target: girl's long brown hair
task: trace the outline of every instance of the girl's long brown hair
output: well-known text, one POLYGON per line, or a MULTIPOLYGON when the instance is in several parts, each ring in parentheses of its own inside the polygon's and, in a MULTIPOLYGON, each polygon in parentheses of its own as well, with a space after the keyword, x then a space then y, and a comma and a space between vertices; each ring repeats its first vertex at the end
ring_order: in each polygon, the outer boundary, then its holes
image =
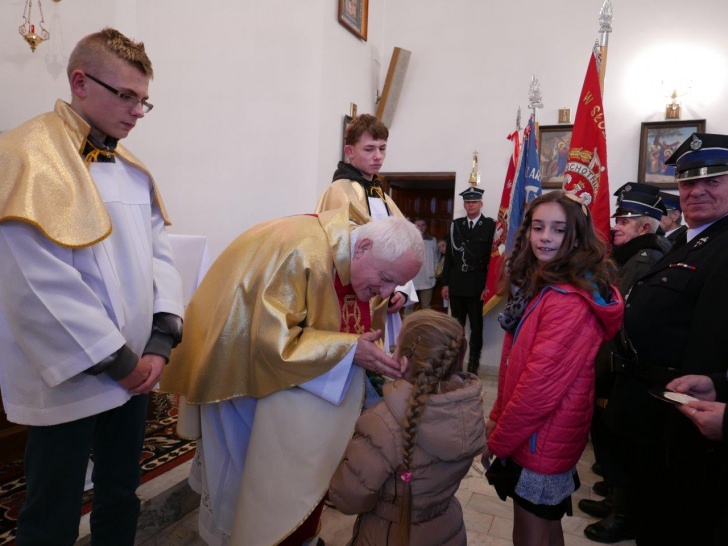
POLYGON ((610 285, 615 277, 616 270, 611 260, 607 259, 607 245, 597 234, 594 228, 591 214, 584 205, 562 191, 552 191, 533 200, 529 205, 517 233, 511 254, 505 262, 501 278, 500 295, 510 295, 513 287, 528 287, 530 294, 536 294, 547 285, 567 284, 592 292, 595 288, 604 296, 610 293, 610 285), (564 211, 566 218, 566 230, 563 242, 554 259, 543 264, 538 261, 531 248, 529 237, 534 211, 543 203, 558 203, 564 211))

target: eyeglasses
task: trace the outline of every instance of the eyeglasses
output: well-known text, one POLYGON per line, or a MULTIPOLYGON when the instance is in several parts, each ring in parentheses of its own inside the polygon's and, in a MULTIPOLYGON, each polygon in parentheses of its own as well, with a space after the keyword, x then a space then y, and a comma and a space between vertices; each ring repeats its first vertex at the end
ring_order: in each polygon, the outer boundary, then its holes
POLYGON ((124 93, 118 90, 104 82, 85 72, 86 77, 100 85, 120 98, 124 104, 130 108, 134 108, 141 104, 142 110, 145 114, 150 112, 153 108, 153 104, 150 103, 135 96, 124 93))

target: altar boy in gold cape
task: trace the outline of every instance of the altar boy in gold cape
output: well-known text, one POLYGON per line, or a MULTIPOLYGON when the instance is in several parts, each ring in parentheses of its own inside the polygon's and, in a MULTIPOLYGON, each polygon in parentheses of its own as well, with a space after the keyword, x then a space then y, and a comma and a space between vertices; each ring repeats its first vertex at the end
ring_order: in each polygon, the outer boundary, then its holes
POLYGON ((200 405, 201 442, 189 482, 201 494, 200 535, 210 545, 227 544, 256 545, 317 543, 318 519, 328 484, 351 435, 362 404, 363 368, 392 377, 401 377, 402 369, 374 343, 381 335, 376 319, 371 320, 369 302, 374 296, 388 297, 396 287, 413 278, 421 266, 425 252, 417 228, 402 218, 389 218, 356 227, 356 212, 347 206, 319 214, 288 217, 257 225, 241 235, 219 256, 190 302, 185 317, 185 340, 172 355, 172 363, 163 377, 162 390, 184 394, 188 403, 200 405))

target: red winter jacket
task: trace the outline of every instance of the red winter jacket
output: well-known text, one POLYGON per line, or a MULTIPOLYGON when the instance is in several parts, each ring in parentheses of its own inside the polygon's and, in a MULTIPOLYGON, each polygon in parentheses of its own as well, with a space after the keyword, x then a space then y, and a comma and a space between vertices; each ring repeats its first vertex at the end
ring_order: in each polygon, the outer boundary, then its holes
POLYGON ((510 457, 521 466, 542 474, 565 473, 576 465, 586 444, 592 416, 594 397, 594 358, 601 343, 613 337, 622 323, 624 303, 618 290, 613 287, 613 302, 595 301, 593 295, 569 285, 557 285, 544 288, 529 304, 515 334, 505 333, 499 373, 498 396, 489 417, 497 423, 488 440, 488 449, 499 458, 510 457))

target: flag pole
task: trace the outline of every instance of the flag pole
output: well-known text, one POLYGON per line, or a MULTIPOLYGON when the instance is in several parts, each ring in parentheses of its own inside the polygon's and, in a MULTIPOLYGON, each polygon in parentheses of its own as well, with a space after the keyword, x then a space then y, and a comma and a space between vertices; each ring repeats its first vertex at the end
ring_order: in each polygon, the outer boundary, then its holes
POLYGON ((613 14, 610 0, 605 0, 600 11, 599 19, 601 36, 600 43, 600 59, 599 78, 600 90, 603 97, 604 91, 604 82, 606 70, 609 34, 612 30, 612 26, 613 14))
POLYGON ((483 307, 482 312, 484 316, 500 302, 501 298, 497 293, 502 266, 505 259, 507 236, 509 225, 509 216, 515 178, 520 166, 521 156, 521 106, 517 110, 515 131, 508 135, 507 139, 513 141, 514 146, 508 165, 500 204, 496 221, 496 230, 491 247, 491 255, 486 280, 486 284, 483 296, 483 307))
POLYGON ((536 110, 539 108, 543 108, 542 95, 539 81, 534 74, 529 85, 529 109, 531 109, 532 115, 534 122, 536 135, 535 136, 538 140, 539 126, 536 116, 536 110))

